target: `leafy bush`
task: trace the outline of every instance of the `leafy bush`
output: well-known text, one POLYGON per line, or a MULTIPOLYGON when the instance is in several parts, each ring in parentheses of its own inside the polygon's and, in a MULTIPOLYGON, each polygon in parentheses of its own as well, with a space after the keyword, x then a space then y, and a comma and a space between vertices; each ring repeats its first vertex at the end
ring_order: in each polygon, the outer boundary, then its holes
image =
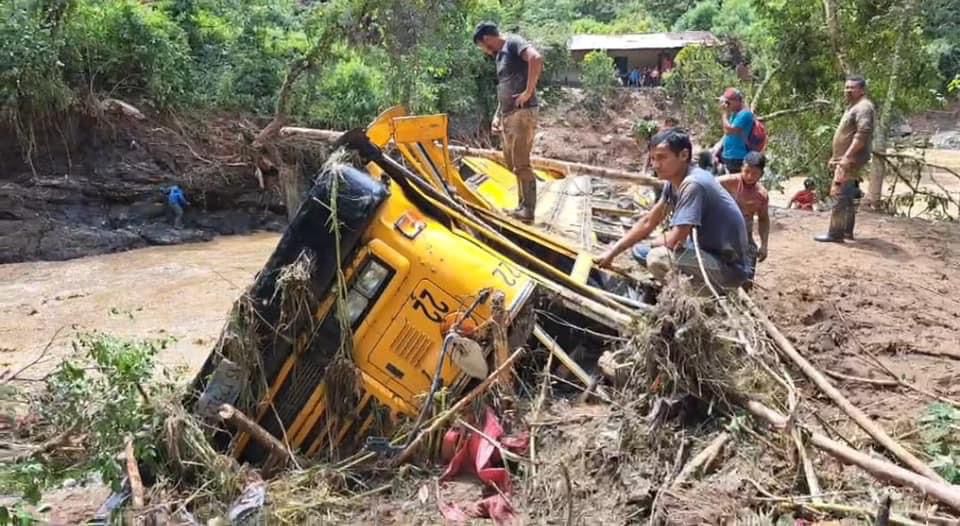
POLYGON ((321 125, 339 128, 352 128, 366 125, 375 117, 384 104, 384 77, 379 70, 366 64, 358 58, 352 58, 345 61, 340 62, 324 71, 319 82, 319 99, 310 110, 311 118, 321 125))
POLYGON ((172 389, 172 380, 159 384, 152 382, 158 352, 166 346, 167 341, 128 341, 100 334, 82 336, 74 345, 74 355, 61 363, 47 379, 36 407, 41 421, 55 433, 68 432, 84 437, 83 454, 78 458, 35 458, 5 467, 0 473, 0 492, 19 491, 31 502, 39 499, 41 491, 69 477, 83 478, 93 471, 97 473, 117 490, 125 472, 117 459, 117 454, 123 450, 128 438, 134 437, 138 460, 151 468, 157 459, 156 440, 147 430, 161 427, 148 400, 162 396, 172 389))
POLYGON ((189 48, 184 31, 158 9, 135 0, 116 0, 108 2, 90 0, 79 2, 65 29, 69 44, 63 51, 67 77, 73 85, 89 86, 98 91, 143 95, 162 108, 185 100, 190 89, 192 68, 189 48))
POLYGON ((632 127, 632 135, 636 141, 649 141, 659 129, 659 124, 653 120, 641 119, 635 122, 632 127))
POLYGON ((667 94, 678 103, 684 112, 685 122, 709 122, 712 118, 718 125, 708 127, 704 142, 711 144, 720 138, 722 130, 719 125, 719 108, 716 100, 726 87, 739 85, 739 81, 731 69, 720 63, 719 51, 713 48, 698 46, 689 46, 678 53, 675 60, 675 68, 664 76, 664 83, 667 94))
POLYGON ((709 31, 713 29, 714 23, 720 11, 719 1, 711 0, 700 1, 696 6, 681 15, 673 25, 673 31, 709 31))
POLYGON ((16 129, 28 155, 32 152, 34 145, 33 121, 63 110, 70 104, 73 94, 62 79, 59 53, 64 41, 56 29, 42 22, 40 17, 15 2, 0 3, 0 119, 9 123, 16 129))
POLYGON ((603 103, 603 99, 610 96, 613 88, 616 84, 614 60, 605 51, 593 51, 585 55, 581 67, 581 78, 588 108, 594 111, 599 110, 603 103))
POLYGON ((921 429, 925 452, 933 459, 931 466, 949 483, 953 484, 960 483, 960 435, 957 431, 960 420, 960 412, 953 406, 942 403, 936 403, 929 406, 925 414, 920 420, 921 429))

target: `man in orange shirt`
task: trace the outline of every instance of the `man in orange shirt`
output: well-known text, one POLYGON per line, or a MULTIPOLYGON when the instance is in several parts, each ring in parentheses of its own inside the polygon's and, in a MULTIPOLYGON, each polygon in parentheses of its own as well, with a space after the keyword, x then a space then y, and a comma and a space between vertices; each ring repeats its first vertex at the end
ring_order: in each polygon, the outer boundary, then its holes
POLYGON ((718 181, 726 190, 732 194, 744 217, 751 254, 753 277, 756 269, 756 263, 764 261, 768 253, 768 244, 770 228, 769 207, 769 199, 767 191, 760 181, 763 175, 766 162, 765 156, 759 152, 749 152, 744 159, 741 173, 717 177, 718 181), (758 247, 754 240, 753 231, 753 225, 755 216, 757 220, 760 243, 758 247))

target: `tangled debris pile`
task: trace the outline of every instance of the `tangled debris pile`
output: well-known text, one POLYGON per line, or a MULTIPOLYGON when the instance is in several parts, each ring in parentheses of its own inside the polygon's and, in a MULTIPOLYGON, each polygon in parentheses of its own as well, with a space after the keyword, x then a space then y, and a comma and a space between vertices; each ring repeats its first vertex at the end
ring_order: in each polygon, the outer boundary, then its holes
MULTIPOLYGON (((505 434, 529 430, 529 446, 524 454, 511 453, 503 440, 479 434, 515 477, 513 494, 503 494, 510 509, 507 519, 568 524, 653 522, 670 524, 737 523, 768 524, 788 517, 815 520, 829 516, 873 517, 889 514, 890 524, 956 524, 943 513, 956 505, 950 499, 955 489, 919 474, 904 475, 890 462, 860 454, 872 463, 860 467, 905 487, 895 490, 878 486, 859 474, 806 449, 811 444, 832 454, 810 414, 818 409, 813 401, 800 399, 774 340, 765 334, 762 321, 746 305, 728 305, 740 318, 732 321, 717 304, 674 283, 664 288, 648 329, 613 353, 613 362, 629 373, 618 375, 586 401, 548 366, 553 357, 541 349, 516 354, 454 406, 440 409, 422 428, 428 431, 412 464, 400 464, 396 458, 365 450, 336 463, 298 458, 265 483, 257 469, 241 465, 212 446, 210 425, 184 410, 179 394, 154 378, 148 347, 129 345, 107 338, 89 340, 77 350, 85 353, 44 380, 44 390, 23 404, 22 416, 3 429, 12 445, 33 442, 5 459, 4 482, 19 481, 42 468, 45 476, 72 474, 90 466, 90 451, 120 451, 124 439, 134 446, 136 478, 120 455, 102 455, 96 467, 106 481, 124 486, 121 494, 134 497, 121 513, 147 524, 199 524, 212 517, 238 524, 258 516, 270 523, 301 524, 311 520, 420 524, 438 523, 441 504, 474 501, 479 494, 497 493, 497 488, 478 489, 462 479, 443 480, 437 461, 451 456, 442 432, 454 427, 464 436, 477 436, 487 407, 499 407, 505 434), (68 424, 68 419, 29 420, 42 404, 55 404, 65 413, 85 416, 84 427, 68 424), (507 368, 518 371, 516 399, 507 398, 494 380, 507 368), (748 414, 775 413, 773 406, 790 417, 749 418, 748 414), (524 374, 546 360, 546 373, 524 374), (132 358, 141 358, 135 377, 129 375, 132 358), (116 426, 111 435, 89 431, 116 426), (883 495, 895 497, 891 512, 883 495), (146 488, 136 486, 141 472, 146 488), (929 498, 948 505, 940 509, 929 498)), ((406 444, 408 429, 398 429, 391 443, 406 444)), ((235 316, 232 334, 245 331, 235 316)), ((846 463, 863 461, 858 456, 840 458, 846 463)))

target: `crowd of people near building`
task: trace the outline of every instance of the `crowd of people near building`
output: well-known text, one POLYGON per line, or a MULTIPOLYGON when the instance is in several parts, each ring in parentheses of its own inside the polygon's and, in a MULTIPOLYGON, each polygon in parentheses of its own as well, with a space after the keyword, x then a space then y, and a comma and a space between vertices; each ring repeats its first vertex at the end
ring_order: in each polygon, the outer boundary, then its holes
MULTIPOLYGON (((741 91, 730 86, 718 98, 718 122, 724 137, 712 148, 695 154, 691 135, 673 119, 667 119, 649 143, 648 162, 663 185, 653 208, 597 259, 599 266, 609 266, 618 255, 628 251, 659 280, 672 270, 725 290, 750 285, 769 252, 770 223, 769 196, 762 182, 766 165, 767 129, 748 106, 741 91), (665 227, 663 235, 653 234, 665 227)), ((474 43, 496 60, 499 105, 492 128, 503 135, 504 160, 520 181, 520 207, 511 213, 526 223, 533 222, 536 203, 536 186, 530 159, 537 122, 536 86, 543 68, 543 56, 529 43, 518 35, 501 35, 495 24, 483 23, 475 30, 474 43)), ((865 78, 853 75, 845 80, 844 91, 847 108, 834 134, 831 157, 826 168, 833 174, 830 195, 833 201, 828 233, 814 237, 816 241, 841 243, 853 237, 861 174, 870 159, 875 110, 867 96, 865 78)), ((817 199, 814 180, 806 179, 803 190, 791 197, 789 206, 811 211, 817 199)), ((658 67, 650 72, 651 80, 638 68, 630 72, 626 81, 630 86, 659 81, 659 73, 674 65, 662 55, 658 67)))
POLYGON ((623 71, 618 74, 618 79, 621 85, 628 87, 656 87, 661 85, 664 75, 672 70, 674 66, 674 60, 668 55, 662 52, 658 58, 656 66, 651 67, 634 65, 634 67, 628 71, 623 71))

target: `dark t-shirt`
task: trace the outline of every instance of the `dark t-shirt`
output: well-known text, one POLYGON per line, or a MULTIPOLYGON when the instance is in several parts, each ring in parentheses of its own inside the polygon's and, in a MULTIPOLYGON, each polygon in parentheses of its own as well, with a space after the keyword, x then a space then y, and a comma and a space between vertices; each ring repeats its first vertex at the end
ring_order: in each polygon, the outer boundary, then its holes
MULTIPOLYGON (((514 96, 520 94, 526 89, 528 77, 528 63, 522 59, 522 53, 532 45, 519 35, 507 35, 505 44, 496 57, 496 68, 498 83, 497 93, 502 115, 504 117, 517 109, 514 96)), ((533 97, 526 103, 525 107, 538 107, 538 100, 535 93, 533 97)))
POLYGON ((743 215, 734 199, 711 174, 699 168, 693 167, 677 190, 669 182, 664 185, 662 198, 673 210, 671 226, 693 226, 698 228, 698 241, 701 248, 747 274, 750 268, 748 239, 743 215))

